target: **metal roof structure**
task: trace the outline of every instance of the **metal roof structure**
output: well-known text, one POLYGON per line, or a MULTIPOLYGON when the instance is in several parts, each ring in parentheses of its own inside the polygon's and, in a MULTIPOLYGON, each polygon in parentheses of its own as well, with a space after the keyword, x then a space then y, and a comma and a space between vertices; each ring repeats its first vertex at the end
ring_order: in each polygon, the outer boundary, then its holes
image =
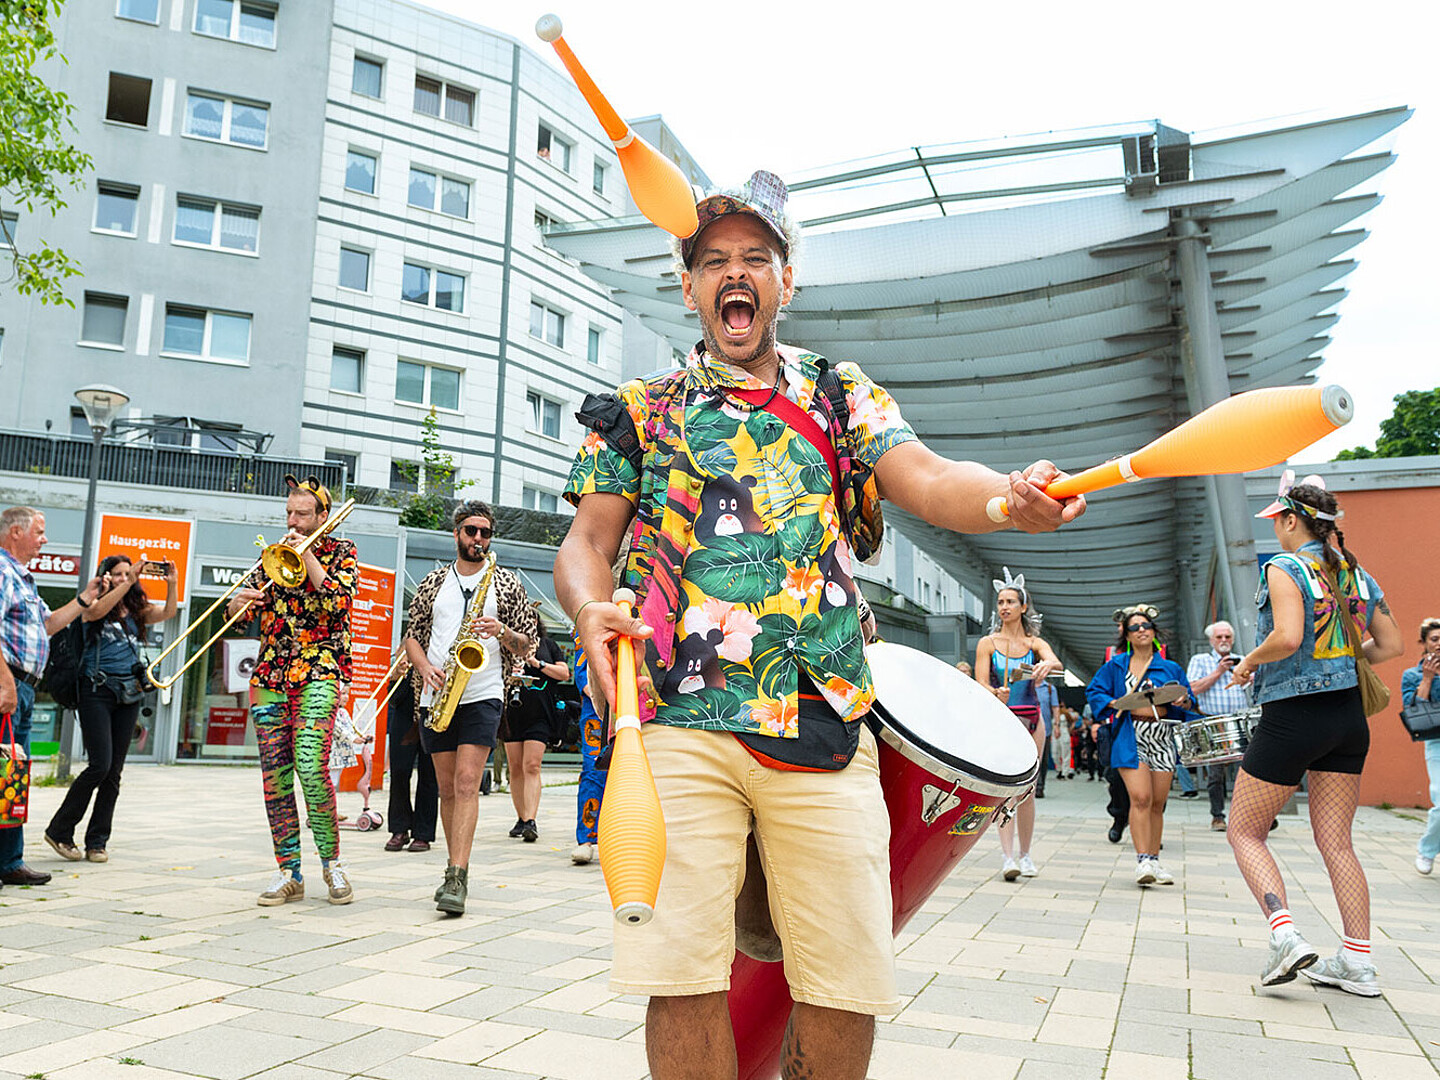
MULTIPOLYGON (((1155 122, 1033 138, 909 150, 792 180, 792 212, 807 226, 796 269, 797 292, 780 329, 783 340, 860 366, 894 395, 922 440, 942 455, 1008 470, 1048 457, 1071 472, 1136 449, 1192 414, 1195 391, 1184 372, 1187 326, 1174 245, 1185 229, 1205 240, 1230 391, 1313 382, 1346 291, 1338 283, 1357 266, 1350 253, 1368 233, 1354 221, 1380 202, 1365 187, 1395 159, 1372 146, 1410 117, 1409 109, 1397 108, 1202 142, 1155 122)), ((888 507, 892 522, 963 581, 987 580, 1002 562, 1025 574, 1050 639, 1070 667, 1088 673, 1114 638, 1111 610, 1139 599, 1159 605, 1165 622, 1195 638, 1218 591, 1213 481, 1151 481, 1092 495, 1088 515, 1056 535, 953 535, 888 507)), ((698 323, 682 304, 666 235, 639 218, 554 226, 546 240, 615 292, 616 300, 684 352, 699 338, 698 323)))

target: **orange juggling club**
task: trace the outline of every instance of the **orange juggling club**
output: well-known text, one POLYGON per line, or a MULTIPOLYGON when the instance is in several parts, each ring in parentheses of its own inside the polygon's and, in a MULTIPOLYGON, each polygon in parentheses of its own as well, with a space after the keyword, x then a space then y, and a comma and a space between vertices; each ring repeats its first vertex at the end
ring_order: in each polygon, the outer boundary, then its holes
MULTIPOLYGON (((652 919, 666 855, 665 825, 657 791, 641 737, 634 646, 632 639, 622 634, 617 641, 617 703, 612 754, 598 826, 599 858, 617 922, 626 925, 643 925, 652 919)), ((612 597, 626 615, 632 614, 635 594, 627 589, 618 589, 612 597)))
MULTIPOLYGON (((1339 385, 1271 388, 1246 391, 1214 404, 1135 452, 1050 485, 1045 490, 1052 498, 1062 499, 1140 479, 1237 473, 1274 466, 1349 422, 1353 415, 1353 398, 1339 385)), ((1009 514, 1005 499, 997 495, 986 504, 990 520, 1002 523, 1009 514)))
POLYGON ((698 227, 695 199, 687 180, 677 165, 632 131, 603 95, 563 38, 563 25, 557 16, 547 13, 536 22, 536 35, 551 44, 614 145, 632 197, 639 210, 656 225, 682 239, 691 236, 698 227))

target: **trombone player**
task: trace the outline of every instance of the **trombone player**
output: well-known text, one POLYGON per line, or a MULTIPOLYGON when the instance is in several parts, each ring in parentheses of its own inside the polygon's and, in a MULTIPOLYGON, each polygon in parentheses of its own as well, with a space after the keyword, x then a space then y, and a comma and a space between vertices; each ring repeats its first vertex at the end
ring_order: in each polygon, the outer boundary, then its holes
POLYGON ((266 807, 278 869, 257 903, 276 907, 305 897, 300 854, 300 828, 292 785, 298 775, 331 904, 349 904, 353 898, 352 885, 339 861, 335 793, 327 770, 334 719, 351 676, 351 609, 358 579, 356 545, 326 534, 332 496, 313 475, 301 481, 287 474, 286 533, 280 543, 298 549, 306 539, 320 533, 302 552, 305 576, 295 588, 267 582, 265 571, 257 566, 225 607, 229 617, 248 607, 259 618, 261 646, 250 684, 250 703, 261 763, 266 807))
POLYGON ((536 646, 535 612, 516 573, 497 566, 490 547, 495 522, 491 508, 480 500, 461 501, 452 515, 457 556, 454 563, 435 569, 420 582, 409 608, 405 650, 411 662, 422 747, 432 756, 440 797, 440 816, 449 855, 444 880, 435 895, 437 909, 449 915, 463 915, 468 891, 468 865, 477 821, 479 786, 491 751, 495 745, 508 682, 536 646))

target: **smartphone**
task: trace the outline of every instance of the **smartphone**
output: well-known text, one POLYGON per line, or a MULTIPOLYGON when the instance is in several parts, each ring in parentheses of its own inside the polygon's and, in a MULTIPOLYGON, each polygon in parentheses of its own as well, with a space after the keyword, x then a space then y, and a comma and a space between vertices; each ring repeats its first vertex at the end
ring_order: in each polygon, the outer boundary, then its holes
POLYGON ((140 564, 139 572, 141 575, 163 577, 167 574, 169 566, 169 562, 146 560, 140 564))

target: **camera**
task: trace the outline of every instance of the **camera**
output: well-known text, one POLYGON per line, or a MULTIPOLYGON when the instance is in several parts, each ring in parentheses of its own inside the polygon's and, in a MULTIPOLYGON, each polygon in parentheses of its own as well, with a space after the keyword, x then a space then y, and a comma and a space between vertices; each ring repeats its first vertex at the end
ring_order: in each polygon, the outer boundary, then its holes
POLYGON ((147 693, 156 689, 155 685, 151 682, 147 670, 147 666, 142 662, 138 661, 132 666, 131 675, 132 679, 137 681, 143 692, 147 693))

